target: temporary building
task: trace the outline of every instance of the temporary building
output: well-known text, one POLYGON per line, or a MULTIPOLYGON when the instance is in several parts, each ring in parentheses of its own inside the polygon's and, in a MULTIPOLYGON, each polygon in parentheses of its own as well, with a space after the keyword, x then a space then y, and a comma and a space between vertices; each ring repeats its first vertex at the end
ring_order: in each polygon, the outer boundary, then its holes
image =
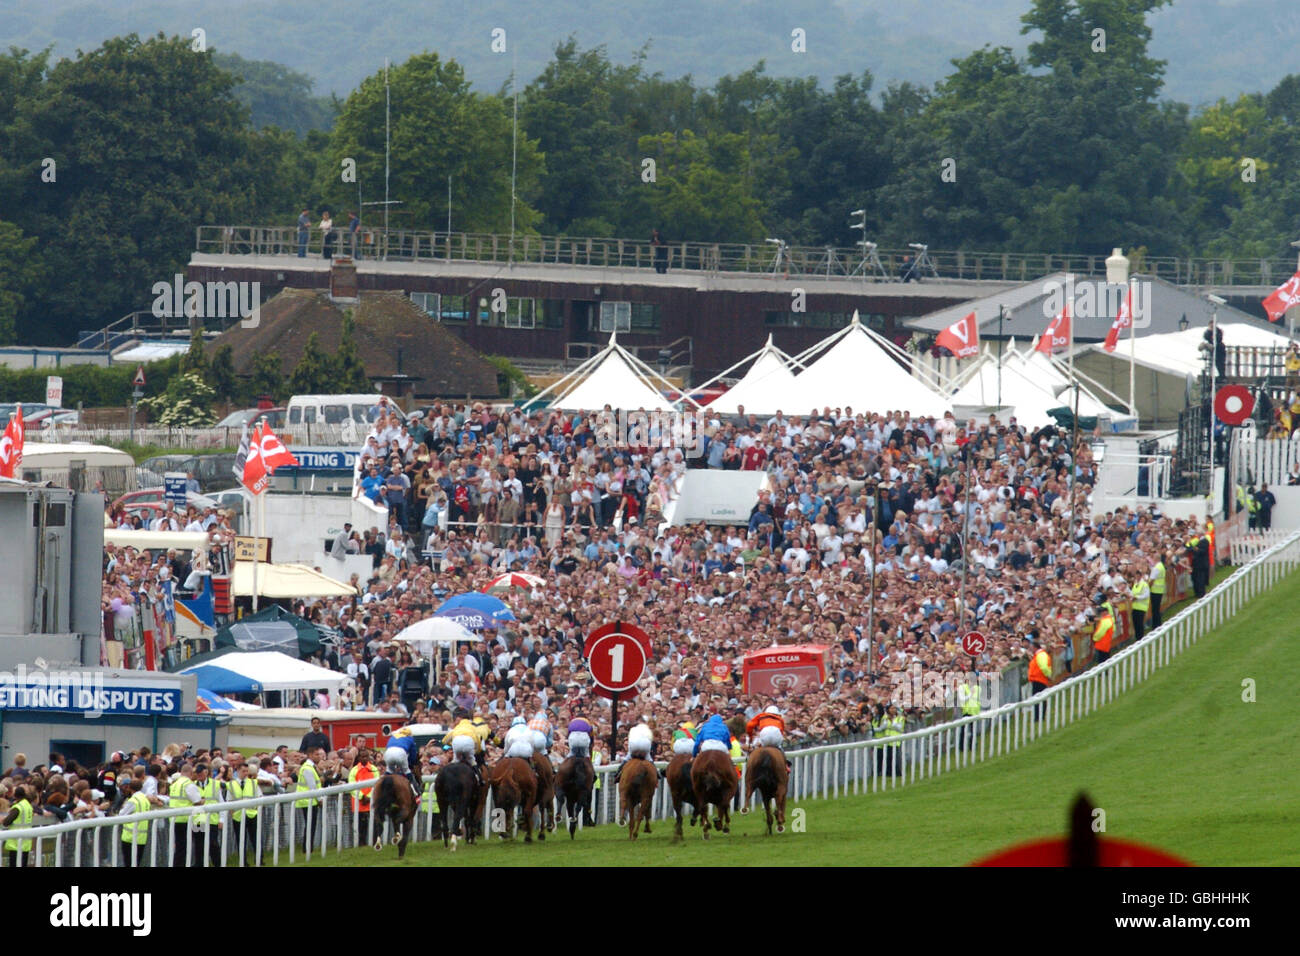
MULTIPOLYGON (((1206 369, 1207 353, 1201 349, 1206 329, 1192 328, 1181 331, 1141 336, 1132 341, 1134 396, 1144 427, 1177 426, 1179 414, 1186 408, 1191 382, 1206 369)), ((1115 394, 1127 396, 1129 391, 1130 342, 1125 338, 1114 352, 1108 353, 1099 345, 1077 346, 1074 358, 1076 368, 1115 394)), ((1284 349, 1289 341, 1285 336, 1245 323, 1224 323, 1220 324, 1225 346, 1266 349, 1284 349)))
POLYGON ((772 697, 810 693, 821 687, 826 679, 829 660, 829 647, 825 645, 795 645, 773 646, 745 654, 742 664, 743 691, 747 694, 760 694, 772 697))
MULTIPOLYGON (((672 411, 678 405, 664 396, 675 391, 676 387, 616 342, 616 333, 611 333, 608 346, 529 401, 534 408, 545 399, 548 409, 599 411, 607 405, 614 410, 672 411)), ((682 401, 694 407, 695 403, 684 397, 682 401)))
POLYGON ((777 407, 771 404, 771 396, 785 393, 794 382, 797 363, 786 353, 774 345, 770 334, 765 345, 708 382, 698 387, 704 389, 738 369, 748 365, 748 369, 740 380, 717 399, 709 403, 708 407, 721 414, 736 414, 743 405, 746 412, 769 415, 776 411, 777 407))
POLYGON ((272 605, 254 614, 248 615, 216 632, 214 643, 216 647, 237 647, 244 651, 277 650, 301 658, 315 653, 321 646, 321 632, 310 622, 277 605, 272 605))
POLYGON ((233 649, 207 658, 204 662, 180 669, 179 674, 195 674, 199 686, 217 694, 246 693, 261 693, 267 691, 333 689, 337 691, 349 680, 344 674, 303 661, 277 651, 261 651, 245 652, 233 649))
MULTIPOLYGON (((966 416, 982 417, 984 412, 1001 409, 1005 416, 1015 415, 1019 424, 1033 429, 1055 422, 1049 410, 1063 408, 1075 409, 1076 397, 1067 379, 1059 380, 1055 373, 1041 368, 1032 368, 1015 352, 1007 352, 1000 363, 993 355, 983 355, 977 360, 979 364, 974 373, 951 397, 952 405, 966 416)), ((1080 390, 1077 399, 1078 414, 1082 417, 1101 417, 1131 425, 1132 417, 1114 412, 1085 390, 1080 390)))
POLYGON ((767 403, 789 415, 802 415, 813 409, 851 407, 853 411, 878 413, 896 409, 908 411, 912 414, 941 416, 953 407, 948 399, 904 368, 894 347, 861 323, 856 312, 850 325, 794 358, 806 366, 784 390, 774 390, 767 403))

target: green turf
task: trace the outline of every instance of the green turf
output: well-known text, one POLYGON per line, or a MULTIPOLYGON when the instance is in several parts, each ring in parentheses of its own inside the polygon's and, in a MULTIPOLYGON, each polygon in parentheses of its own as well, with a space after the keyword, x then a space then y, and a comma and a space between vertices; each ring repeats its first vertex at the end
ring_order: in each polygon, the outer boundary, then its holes
MULTIPOLYGON (((540 844, 503 844, 497 839, 450 854, 439 846, 412 846, 403 865, 830 865, 963 864, 1019 841, 1063 834, 1069 801, 1082 789, 1106 815, 1106 835, 1154 844, 1200 865, 1300 865, 1300 790, 1295 769, 1300 762, 1294 690, 1300 683, 1300 657, 1296 653, 1300 624, 1300 576, 1297 572, 1251 605, 1250 610, 1187 650, 1169 666, 1097 712, 1014 753, 896 791, 830 801, 802 801, 806 830, 768 838, 759 816, 734 816, 732 832, 704 842, 689 826, 685 843, 673 846, 671 823, 656 823, 653 834, 630 844, 625 830, 608 826, 582 831, 574 842, 556 833, 540 844), (1255 680, 1256 703, 1242 702, 1244 678, 1255 680)), ((395 849, 361 849, 326 858, 329 865, 396 865, 395 849)))

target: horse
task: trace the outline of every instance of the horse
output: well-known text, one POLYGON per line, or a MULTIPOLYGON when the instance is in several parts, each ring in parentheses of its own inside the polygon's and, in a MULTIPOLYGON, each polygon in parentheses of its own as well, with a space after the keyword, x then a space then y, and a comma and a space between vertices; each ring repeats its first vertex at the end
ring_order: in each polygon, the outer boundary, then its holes
POLYGON ((457 847, 457 831, 463 828, 466 842, 471 844, 475 842, 480 801, 479 784, 473 769, 463 761, 455 760, 438 772, 434 782, 434 790, 440 812, 441 830, 445 848, 455 851, 457 847))
POLYGON ((716 750, 704 750, 694 759, 691 770, 691 783, 698 801, 696 805, 703 820, 702 827, 704 839, 708 840, 710 828, 709 807, 717 808, 713 826, 725 833, 729 833, 730 815, 730 806, 739 785, 734 766, 728 753, 716 750))
POLYGON ((417 807, 416 796, 404 774, 385 773, 374 790, 375 795, 372 803, 373 821, 378 830, 373 847, 376 852, 383 849, 383 825, 386 819, 392 822, 394 833, 401 833, 397 843, 399 860, 403 858, 406 847, 409 842, 417 807))
POLYGON ((556 775, 554 786, 559 799, 561 812, 565 812, 567 804, 568 826, 571 838, 574 838, 578 825, 579 813, 583 816, 587 825, 594 825, 590 810, 595 777, 594 768, 589 757, 570 756, 563 762, 556 775))
POLYGON ((650 825, 652 802, 659 783, 658 771, 650 760, 642 758, 631 758, 623 766, 619 783, 619 792, 620 800, 628 815, 629 838, 633 840, 637 838, 639 826, 643 821, 646 835, 651 833, 650 825))
POLYGON ((753 792, 757 789, 760 794, 766 814, 767 831, 770 836, 773 831, 773 803, 775 807, 776 833, 783 833, 785 829, 785 806, 788 781, 788 771, 785 756, 779 748, 768 746, 761 746, 752 751, 749 758, 746 779, 746 792, 741 814, 749 814, 753 792))
POLYGON ((555 769, 546 753, 535 752, 532 759, 532 765, 537 777, 537 791, 536 802, 539 812, 539 840, 544 840, 546 831, 554 831, 556 827, 555 800, 556 793, 555 780, 555 769))
POLYGON ((525 843, 532 843, 533 819, 537 793, 537 778, 530 761, 520 757, 503 757, 491 768, 489 779, 494 807, 494 814, 503 813, 503 824, 500 831, 504 840, 507 829, 513 826, 512 835, 518 831, 514 812, 522 811, 526 836, 525 843))
POLYGON ((673 757, 668 766, 666 773, 669 790, 676 818, 674 840, 683 840, 683 804, 689 803, 691 807, 690 825, 695 826, 700 816, 696 798, 691 779, 692 756, 688 754, 678 754, 673 757))

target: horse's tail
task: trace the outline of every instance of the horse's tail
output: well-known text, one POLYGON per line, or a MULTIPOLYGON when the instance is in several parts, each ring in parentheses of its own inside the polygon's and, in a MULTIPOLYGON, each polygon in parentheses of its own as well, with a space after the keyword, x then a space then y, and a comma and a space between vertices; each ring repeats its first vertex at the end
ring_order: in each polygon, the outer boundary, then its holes
POLYGON ((778 783, 778 778, 776 769, 773 763, 772 751, 765 747, 760 749, 750 758, 748 772, 755 789, 759 790, 765 800, 776 793, 778 783))
POLYGON ((391 775, 384 775, 374 790, 374 798, 372 803, 373 819, 381 821, 389 814, 396 800, 395 786, 391 775))

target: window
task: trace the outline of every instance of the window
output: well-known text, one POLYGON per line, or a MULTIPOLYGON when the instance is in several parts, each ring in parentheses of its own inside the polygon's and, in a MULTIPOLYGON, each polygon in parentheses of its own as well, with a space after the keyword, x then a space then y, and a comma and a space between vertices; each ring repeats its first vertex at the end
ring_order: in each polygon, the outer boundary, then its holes
POLYGON ((623 301, 601 301, 600 306, 600 332, 626 332, 631 330, 631 303, 623 301))
POLYGON ((532 329, 536 327, 536 300, 529 298, 507 298, 506 310, 502 318, 502 325, 507 328, 513 328, 532 329))
POLYGON ((648 303, 633 303, 631 307, 631 315, 630 320, 631 330, 635 331, 656 332, 660 330, 660 305, 648 303))
POLYGON ((436 318, 439 316, 441 295, 437 293, 417 292, 413 292, 408 295, 412 302, 423 310, 429 315, 436 318))
POLYGON ((303 424, 312 424, 316 423, 317 415, 317 409, 314 405, 303 406, 303 424))
POLYGON ((467 322, 469 318, 469 306, 466 295, 440 295, 437 316, 441 322, 467 322))
POLYGON ((324 422, 328 424, 340 424, 348 419, 349 410, 347 406, 339 404, 337 405, 326 405, 322 407, 322 413, 324 422))
POLYGON ((851 321, 852 317, 851 313, 826 312, 813 312, 766 312, 764 322, 769 326, 797 327, 823 329, 838 329, 847 326, 851 321))
POLYGON ((542 326, 547 329, 564 329, 564 300, 547 299, 542 301, 542 326))
POLYGON ((301 407, 296 406, 289 409, 288 416, 288 423, 292 425, 301 424, 301 407))

